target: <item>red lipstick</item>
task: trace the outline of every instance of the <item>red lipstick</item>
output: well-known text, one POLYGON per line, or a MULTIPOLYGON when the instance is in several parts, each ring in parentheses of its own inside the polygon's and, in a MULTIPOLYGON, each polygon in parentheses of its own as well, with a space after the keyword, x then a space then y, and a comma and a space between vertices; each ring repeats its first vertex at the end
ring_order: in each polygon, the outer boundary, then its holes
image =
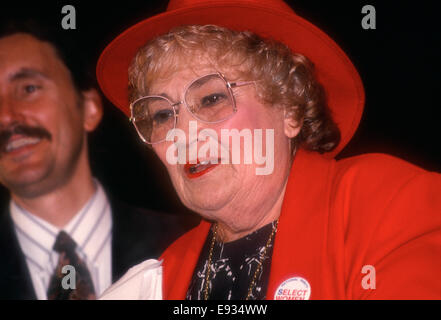
POLYGON ((184 170, 188 178, 193 179, 197 178, 207 173, 212 170, 218 165, 219 165, 219 161, 218 159, 218 163, 212 163, 209 161, 202 161, 202 162, 198 160, 196 164, 185 164, 184 166, 184 170))

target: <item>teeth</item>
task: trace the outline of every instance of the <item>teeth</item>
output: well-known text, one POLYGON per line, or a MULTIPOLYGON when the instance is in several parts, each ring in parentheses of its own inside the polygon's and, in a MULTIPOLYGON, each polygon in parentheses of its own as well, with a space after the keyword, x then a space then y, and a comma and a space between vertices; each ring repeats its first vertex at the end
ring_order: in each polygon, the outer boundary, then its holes
POLYGON ((204 160, 199 163, 194 165, 189 168, 190 173, 196 173, 204 170, 208 166, 212 164, 216 164, 218 163, 214 160, 204 160))
POLYGON ((31 145, 38 143, 41 140, 38 138, 22 138, 18 139, 8 143, 6 147, 6 151, 9 152, 22 147, 24 146, 31 145))

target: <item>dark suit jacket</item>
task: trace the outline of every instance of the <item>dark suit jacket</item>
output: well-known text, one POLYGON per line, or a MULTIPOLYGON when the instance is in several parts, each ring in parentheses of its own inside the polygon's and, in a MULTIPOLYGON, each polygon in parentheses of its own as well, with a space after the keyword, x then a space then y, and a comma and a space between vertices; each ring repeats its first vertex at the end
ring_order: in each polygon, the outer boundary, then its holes
MULTIPOLYGON (((117 280, 132 266, 150 258, 158 258, 168 245, 180 235, 196 224, 195 218, 182 217, 131 207, 125 204, 111 200, 113 222, 112 247, 112 283, 117 280)), ((30 274, 23 254, 20 247, 9 212, 9 206, 1 212, 0 221, 0 300, 8 299, 19 300, 32 300, 36 298, 30 274)))

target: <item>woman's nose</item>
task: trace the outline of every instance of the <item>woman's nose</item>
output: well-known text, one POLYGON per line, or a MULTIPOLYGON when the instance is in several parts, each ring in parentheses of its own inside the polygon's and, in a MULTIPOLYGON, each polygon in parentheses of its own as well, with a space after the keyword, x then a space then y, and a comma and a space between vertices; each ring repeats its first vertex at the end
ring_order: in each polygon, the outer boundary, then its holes
POLYGON ((198 146, 199 134, 205 128, 209 127, 209 124, 199 121, 191 112, 186 106, 185 104, 181 104, 177 116, 176 129, 185 134, 185 139, 175 139, 175 145, 179 148, 185 148, 187 154, 190 160, 191 161, 195 161, 197 157, 198 149, 201 146, 198 146), (184 141, 185 141, 185 145, 183 145, 184 141))
POLYGON ((197 133, 208 125, 198 120, 184 103, 181 103, 176 111, 177 117, 176 124, 176 128, 182 130, 186 133, 187 137, 191 133, 193 133, 194 128, 197 127, 197 133))

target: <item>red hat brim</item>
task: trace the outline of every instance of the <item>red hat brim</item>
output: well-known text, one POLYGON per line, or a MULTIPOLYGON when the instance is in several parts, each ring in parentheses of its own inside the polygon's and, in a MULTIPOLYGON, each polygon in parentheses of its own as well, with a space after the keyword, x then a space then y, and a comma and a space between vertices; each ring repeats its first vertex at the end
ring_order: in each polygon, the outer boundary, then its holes
POLYGON ((168 11, 140 22, 125 31, 110 43, 101 54, 97 66, 97 79, 104 93, 111 102, 129 116, 128 87, 128 68, 138 49, 144 45, 149 40, 168 32, 174 27, 191 24, 196 25, 214 24, 236 30, 246 30, 251 31, 261 36, 279 41, 287 45, 295 52, 301 53, 307 57, 314 63, 319 80, 325 88, 328 103, 334 120, 337 124, 341 132, 341 141, 337 148, 325 156, 334 157, 348 143, 357 129, 362 113, 364 105, 364 91, 362 82, 357 71, 350 60, 334 41, 318 28, 297 15, 292 11, 275 9, 263 6, 233 2, 219 2, 213 3, 202 3, 189 8, 185 8, 168 11))

